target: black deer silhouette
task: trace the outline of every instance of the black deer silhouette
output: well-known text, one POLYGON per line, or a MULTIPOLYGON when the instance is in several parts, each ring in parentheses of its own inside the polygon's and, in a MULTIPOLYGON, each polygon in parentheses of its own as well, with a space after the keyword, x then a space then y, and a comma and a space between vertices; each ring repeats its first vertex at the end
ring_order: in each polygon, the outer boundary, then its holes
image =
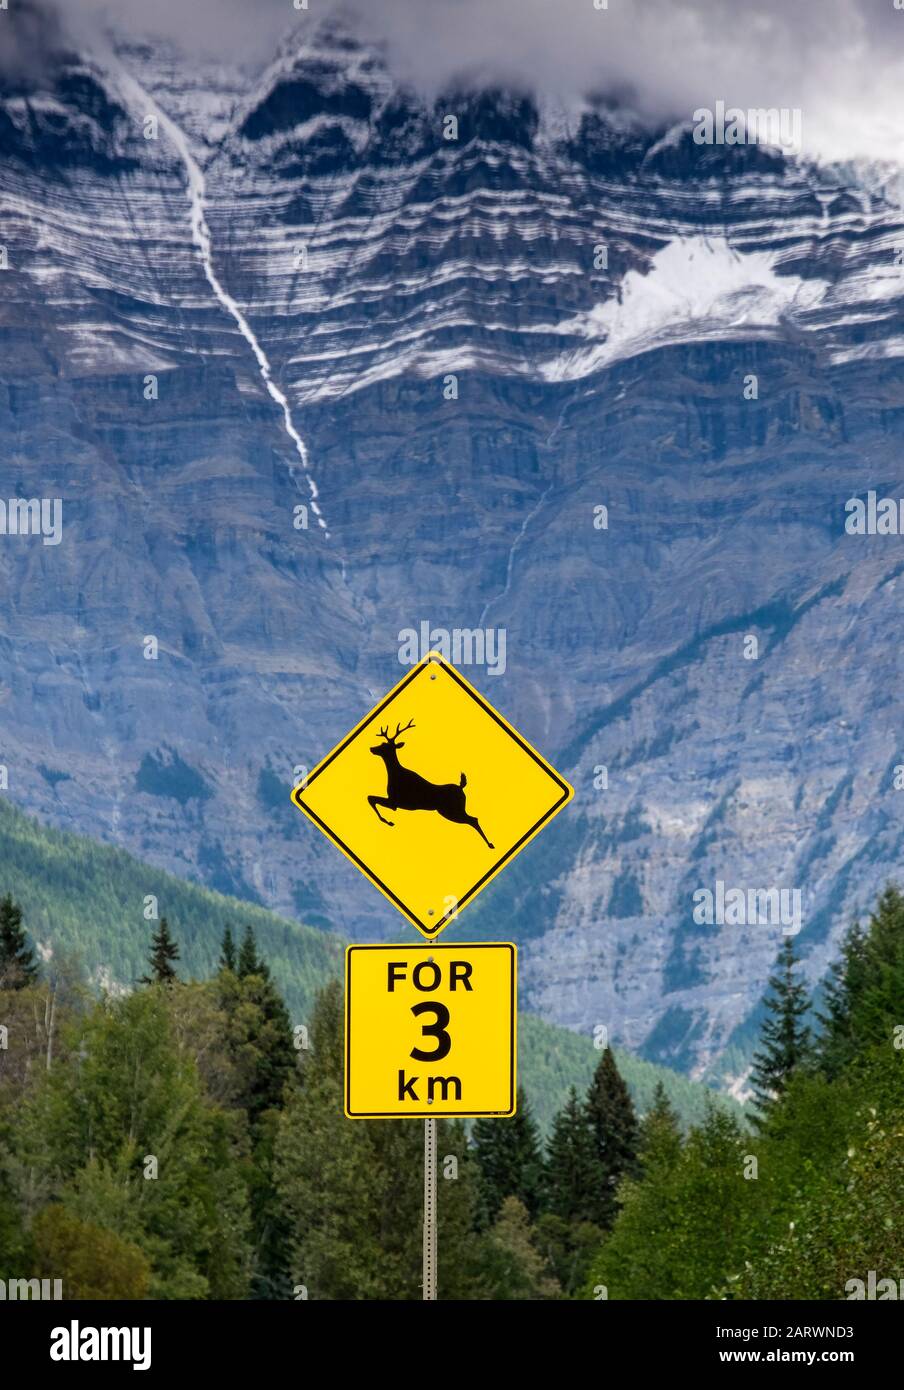
POLYGON ((468 825, 476 829, 489 847, 494 848, 482 829, 477 818, 468 814, 465 807, 465 790, 467 779, 463 771, 459 784, 434 784, 415 772, 400 765, 397 751, 406 745, 398 741, 401 734, 415 726, 412 720, 404 729, 398 724, 394 735, 389 735, 388 728, 378 731, 384 741, 369 750, 384 761, 388 778, 387 797, 368 796, 367 800, 381 821, 389 825, 395 824, 380 814, 379 806, 394 810, 425 810, 436 811, 447 820, 468 825))

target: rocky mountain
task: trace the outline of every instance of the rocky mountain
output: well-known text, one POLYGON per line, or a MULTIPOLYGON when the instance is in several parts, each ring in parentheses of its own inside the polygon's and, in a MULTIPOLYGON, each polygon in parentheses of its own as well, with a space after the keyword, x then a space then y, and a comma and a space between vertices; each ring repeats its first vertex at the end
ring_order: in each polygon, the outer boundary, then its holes
POLYGON ((652 132, 605 95, 568 106, 501 89, 448 91, 431 101, 398 85, 381 55, 344 22, 302 16, 268 66, 214 64, 123 36, 82 49, 56 34, 0 78, 0 497, 62 501, 62 535, 0 534, 0 750, 9 798, 53 824, 120 845, 167 870, 352 938, 405 936, 397 916, 288 803, 289 788, 399 677, 402 628, 505 629, 505 672, 473 665, 466 673, 576 785, 576 801, 453 929, 521 942, 523 1002, 548 1020, 583 1032, 603 1023, 621 1045, 696 1074, 714 1065, 755 1011, 781 939, 782 923, 695 921, 697 891, 786 889, 808 975, 821 977, 847 922, 899 868, 904 819, 894 768, 903 763, 896 622, 904 556, 899 533, 851 534, 848 499, 904 496, 901 171, 819 166, 758 145, 697 145, 688 123, 652 132))

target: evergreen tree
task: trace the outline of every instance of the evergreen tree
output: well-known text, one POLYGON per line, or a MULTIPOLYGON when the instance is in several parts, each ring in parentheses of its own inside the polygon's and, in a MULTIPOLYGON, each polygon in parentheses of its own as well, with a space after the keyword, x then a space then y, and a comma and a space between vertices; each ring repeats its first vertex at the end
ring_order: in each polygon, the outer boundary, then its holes
POLYGON ((38 976, 38 967, 34 959, 34 953, 27 943, 26 933, 22 923, 22 912, 9 893, 0 900, 0 988, 17 990, 34 983, 38 976))
POLYGON ((178 946, 170 934, 167 918, 163 916, 152 939, 152 948, 149 960, 152 974, 142 977, 141 983, 149 985, 156 983, 170 984, 179 980, 172 963, 180 958, 180 954, 178 946))
POLYGON ((855 967, 848 972, 848 990, 850 998, 850 1029, 859 1050, 869 1044, 887 1045, 893 1038, 895 1028, 901 1024, 901 1011, 904 998, 904 898, 896 887, 890 885, 884 891, 870 920, 868 933, 855 967))
MULTIPOLYGON (((311 1047, 302 1054, 302 1078, 280 1117, 276 1154, 277 1183, 294 1228, 292 1282, 307 1288, 309 1299, 385 1299, 418 1301, 421 1297, 423 1126, 418 1123, 390 1122, 354 1123, 343 1117, 344 1036, 341 986, 336 981, 319 994, 310 1025, 311 1047)), ((440 1121, 436 1130, 441 1177, 438 1197, 439 1299, 465 1299, 480 1296, 480 1241, 473 1231, 475 1166, 469 1157, 462 1125, 440 1121)))
POLYGON ((247 924, 238 957, 237 973, 241 979, 255 974, 267 977, 269 973, 267 966, 258 956, 253 929, 247 924))
POLYGON ((817 1055, 821 1069, 829 1077, 836 1077, 857 1052, 857 1040, 853 1030, 853 1013, 856 1004, 862 996, 864 983, 868 975, 867 935, 856 921, 842 943, 840 958, 831 965, 824 986, 824 1011, 816 1014, 822 1030, 817 1045, 817 1055))
POLYGON ((231 928, 226 926, 222 939, 219 966, 220 970, 228 970, 235 974, 237 962, 236 951, 231 928))
POLYGON ((545 1206, 550 1212, 566 1221, 592 1220, 604 1178, 601 1164, 585 1107, 579 1100, 575 1088, 571 1087, 566 1103, 555 1117, 549 1142, 544 1173, 545 1206))
POLYGON ((568 1297, 574 1297, 583 1286, 592 1260, 598 1252, 604 1233, 599 1226, 587 1221, 568 1221, 547 1210, 540 1215, 533 1232, 533 1243, 546 1262, 546 1266, 568 1297))
POLYGON ((588 1194, 589 1203, 586 1209, 589 1218, 604 1229, 609 1229, 618 1211, 617 1188, 623 1177, 637 1174, 638 1125, 634 1109, 627 1087, 618 1070, 611 1048, 607 1046, 602 1053, 587 1094, 586 1113, 602 1175, 600 1186, 593 1194, 588 1194))
POLYGON ((296 1073, 296 1059, 290 1015, 265 963, 258 957, 252 935, 247 933, 243 945, 244 969, 222 971, 216 981, 220 1006, 230 1022, 226 1046, 238 1083, 237 1101, 247 1116, 252 1150, 252 1170, 249 1183, 255 1256, 252 1296, 259 1299, 285 1299, 292 1286, 290 1275, 291 1232, 285 1207, 274 1188, 274 1147, 279 1128, 279 1118, 296 1073))
POLYGON ((678 1115, 671 1103, 661 1081, 657 1081, 652 1106, 640 1121, 638 1153, 639 1165, 645 1175, 656 1166, 672 1167, 677 1160, 681 1150, 681 1135, 678 1115))
POLYGON ((289 1013, 264 961, 258 958, 252 936, 249 952, 242 948, 246 966, 254 956, 254 969, 244 970, 240 960, 238 973, 221 976, 216 982, 220 1006, 230 1021, 229 1045, 240 1083, 240 1103, 248 1115, 252 1134, 265 1111, 280 1109, 283 1105, 285 1088, 296 1072, 296 1053, 289 1013))
POLYGON ((519 1086, 516 1114, 508 1118, 486 1118, 476 1120, 472 1130, 472 1140, 479 1171, 480 1217, 482 1225, 495 1223, 506 1197, 517 1197, 531 1217, 535 1217, 539 1206, 542 1165, 537 1126, 525 1093, 519 1086))
POLYGON ((796 960, 792 939, 789 935, 785 940, 777 957, 778 973, 769 978, 770 993, 765 1000, 767 1015, 761 1030, 761 1046, 754 1056, 751 1082, 762 1121, 785 1089, 791 1076, 810 1056, 810 1030, 802 1021, 810 1006, 805 985, 795 975, 796 960))

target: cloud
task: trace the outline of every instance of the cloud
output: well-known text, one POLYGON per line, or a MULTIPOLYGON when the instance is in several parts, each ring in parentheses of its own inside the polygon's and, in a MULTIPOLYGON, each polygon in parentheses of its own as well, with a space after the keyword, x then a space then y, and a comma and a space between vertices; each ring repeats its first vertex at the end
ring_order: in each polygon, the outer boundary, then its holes
POLYGON ((514 85, 569 99, 589 94, 616 95, 652 126, 691 118, 693 110, 720 100, 743 109, 774 106, 801 109, 804 150, 830 160, 867 156, 904 159, 904 14, 888 0, 758 0, 754 6, 720 0, 608 0, 608 9, 595 9, 595 0, 343 0, 308 0, 309 10, 296 11, 287 0, 67 0, 55 0, 70 30, 83 35, 106 27, 168 38, 188 53, 265 63, 293 30, 315 35, 322 20, 356 7, 356 26, 368 43, 380 46, 397 78, 431 97, 459 82, 514 85))
POLYGON ((44 70, 58 55, 61 43, 60 28, 54 12, 34 5, 14 6, 11 10, 0 11, 0 76, 28 81, 32 76, 44 70))
MULTIPOLYGON (((78 41, 90 43, 107 34, 132 36, 143 39, 164 39, 183 51, 187 57, 217 58, 250 63, 266 61, 272 57, 281 37, 293 29, 293 17, 310 25, 310 12, 295 12, 291 0, 51 0, 68 32, 78 41)), ((309 0, 316 5, 323 0, 309 0)))
POLYGON ((756 5, 730 4, 723 0, 609 0, 609 9, 595 9, 591 0, 408 0, 378 0, 361 6, 362 23, 387 44, 392 64, 403 77, 425 90, 440 90, 465 72, 487 81, 515 82, 565 96, 615 93, 630 100, 641 117, 653 124, 689 119, 695 109, 722 101, 744 109, 775 106, 801 109, 805 150, 827 158, 843 159, 868 154, 904 159, 904 13, 893 8, 890 0, 757 0, 756 5))

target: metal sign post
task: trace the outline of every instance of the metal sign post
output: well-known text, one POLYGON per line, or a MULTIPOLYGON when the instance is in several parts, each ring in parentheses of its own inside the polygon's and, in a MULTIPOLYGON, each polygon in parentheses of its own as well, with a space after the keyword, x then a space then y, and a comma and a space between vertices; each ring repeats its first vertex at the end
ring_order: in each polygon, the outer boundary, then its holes
POLYGON ((422 1285, 424 1301, 435 1301, 437 1297, 437 1167, 436 1118, 429 1118, 424 1120, 424 1211, 423 1234, 423 1280, 422 1285))

